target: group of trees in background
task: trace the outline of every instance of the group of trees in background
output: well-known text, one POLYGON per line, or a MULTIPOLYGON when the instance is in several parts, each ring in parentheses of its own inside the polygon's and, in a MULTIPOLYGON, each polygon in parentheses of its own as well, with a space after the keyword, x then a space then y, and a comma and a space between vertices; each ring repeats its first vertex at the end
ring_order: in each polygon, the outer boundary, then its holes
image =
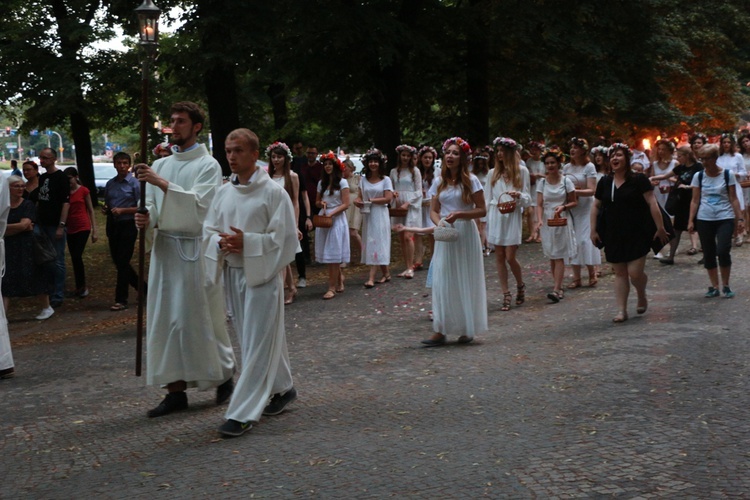
MULTIPOLYGON (((341 146, 356 151, 375 145, 389 152, 400 142, 438 144, 446 137, 459 134, 474 144, 484 144, 500 133, 524 141, 532 138, 559 141, 571 136, 617 138, 634 141, 649 134, 733 129, 748 106, 750 13, 741 0, 704 0, 698 3, 673 0, 335 0, 308 1, 282 0, 156 0, 163 12, 179 6, 180 28, 161 39, 152 88, 151 114, 164 119, 171 101, 194 100, 207 107, 216 155, 226 168, 221 145, 227 132, 242 125, 254 129, 265 143, 279 138, 316 143, 321 148, 341 146)), ((0 105, 22 111, 22 128, 67 127, 72 134, 84 181, 94 180, 85 160, 91 156, 92 130, 113 132, 138 129, 140 101, 140 56, 136 45, 123 52, 94 48, 94 43, 114 37, 118 25, 131 36, 137 30, 134 10, 140 0, 6 0, 0 26, 0 105)))

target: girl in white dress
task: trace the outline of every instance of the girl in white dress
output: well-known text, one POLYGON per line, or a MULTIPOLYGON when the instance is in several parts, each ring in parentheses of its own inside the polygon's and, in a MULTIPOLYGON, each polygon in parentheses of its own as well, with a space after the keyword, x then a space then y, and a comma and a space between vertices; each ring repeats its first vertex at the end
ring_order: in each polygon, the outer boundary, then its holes
POLYGON ((652 162, 648 175, 652 185, 655 186, 654 195, 657 201, 661 207, 665 207, 667 198, 673 184, 671 180, 673 169, 677 166, 677 162, 673 158, 675 149, 675 145, 672 141, 665 139, 661 139, 656 142, 657 157, 656 161, 652 162))
POLYGON ((516 257, 518 247, 522 241, 522 216, 523 208, 531 205, 531 198, 529 193, 530 177, 527 168, 520 165, 520 158, 516 141, 505 137, 498 137, 492 142, 495 149, 495 164, 489 175, 484 188, 485 200, 488 208, 487 223, 487 242, 495 247, 496 262, 503 299, 501 311, 510 311, 512 296, 509 290, 508 279, 508 267, 515 278, 517 286, 516 305, 522 305, 525 300, 525 285, 523 281, 521 266, 516 257), (504 202, 516 202, 515 208, 510 213, 501 213, 499 209, 504 202))
MULTIPOLYGON (((545 177, 545 168, 541 156, 544 150, 544 143, 536 141, 531 141, 527 146, 530 156, 526 163, 526 168, 528 169, 530 182, 529 189, 533 204, 536 191, 536 183, 545 177)), ((525 241, 527 243, 538 242, 542 241, 535 237, 536 228, 535 211, 534 207, 529 207, 523 210, 523 217, 526 222, 529 236, 525 241)))
POLYGON ((347 180, 342 178, 343 172, 343 166, 334 153, 330 152, 321 156, 319 161, 323 164, 323 173, 317 187, 316 207, 320 208, 319 215, 326 215, 333 218, 333 225, 329 228, 323 228, 319 227, 315 229, 315 257, 317 262, 327 264, 329 277, 328 290, 322 298, 326 300, 334 298, 337 293, 344 293, 344 277, 341 264, 348 263, 350 258, 350 245, 348 225, 345 213, 350 203, 349 186, 347 180))
MULTIPOLYGON (((485 185, 488 178, 489 170, 489 154, 481 148, 477 148, 471 162, 470 172, 475 175, 482 185, 483 187, 485 185)), ((485 256, 489 255, 489 246, 487 242, 486 230, 487 216, 475 220, 479 231, 483 252, 485 256)))
MULTIPOLYGON (((739 139, 739 146, 740 154, 742 155, 746 173, 745 177, 738 180, 743 181, 748 180, 748 174, 750 174, 750 135, 748 132, 744 132, 739 139)), ((741 188, 744 200, 746 199, 744 217, 746 221, 750 221, 750 203, 746 202, 750 199, 750 187, 741 188)), ((748 234, 746 230, 735 243, 741 245, 745 236, 748 234)))
MULTIPOLYGON (((431 200, 430 189, 436 177, 435 164, 437 157, 437 152, 432 146, 424 146, 417 152, 418 162, 418 166, 422 180, 422 220, 419 227, 426 228, 434 227, 434 223, 430 220, 430 210, 431 200)), ((425 248, 422 236, 425 236, 428 240, 431 251, 435 243, 430 231, 422 234, 415 234, 414 239, 415 254, 414 259, 414 270, 421 270, 423 267, 423 263, 425 248)))
POLYGON ((434 333, 432 337, 421 342, 429 347, 445 345, 447 335, 458 335, 458 343, 471 343, 476 333, 487 331, 487 309, 483 259, 481 253, 481 242, 475 225, 472 220, 486 215, 485 202, 481 184, 476 177, 468 172, 471 149, 469 144, 460 137, 447 139, 443 145, 444 163, 439 184, 431 206, 431 218, 436 225, 453 224, 459 233, 458 240, 453 242, 435 241, 435 252, 431 265, 434 269, 432 285, 433 325, 434 333))
POLYGON ((578 248, 572 224, 570 220, 566 226, 549 227, 547 220, 559 216, 569 218, 567 211, 571 209, 577 205, 574 182, 569 178, 561 175, 561 168, 564 155, 559 149, 551 149, 542 154, 546 170, 546 177, 538 181, 536 189, 537 234, 541 233, 543 254, 550 259, 550 265, 554 283, 553 291, 546 295, 554 303, 560 302, 564 295, 562 285, 564 274, 564 259, 574 257, 578 248))
MULTIPOLYGON (((299 221, 299 179, 298 174, 291 170, 291 162, 293 157, 290 148, 284 142, 274 142, 266 148, 265 152, 266 156, 269 160, 268 171, 269 175, 273 180, 284 188, 290 197, 294 208, 295 220, 299 221)), ((292 304, 297 293, 297 288, 294 281, 291 264, 286 266, 283 278, 284 282, 285 294, 284 303, 287 305, 292 304)), ((298 236, 301 240, 302 234, 298 229, 298 236)))
MULTIPOLYGON (((744 195, 744 191, 739 185, 739 181, 744 180, 747 175, 745 164, 742 154, 736 152, 736 140, 734 134, 726 132, 721 134, 720 147, 721 154, 717 161, 717 165, 723 169, 725 169, 735 176, 736 185, 736 196, 740 206, 740 210, 744 213, 746 209, 746 203, 744 195)), ((743 233, 736 235, 734 242, 736 246, 740 246, 743 241, 743 233)))
MULTIPOLYGON (((393 217, 391 221, 392 226, 402 224, 408 227, 418 226, 422 219, 421 211, 422 193, 422 181, 419 169, 414 166, 414 161, 417 152, 414 147, 404 144, 396 147, 398 166, 390 171, 390 178, 393 185, 393 196, 392 207, 408 210, 406 217, 393 217)), ((413 278, 414 254, 414 247, 413 234, 408 231, 398 233, 406 269, 397 276, 409 279, 413 278)))
POLYGON ((360 188, 359 195, 354 203, 362 210, 363 218, 363 225, 362 236, 363 244, 361 262, 370 266, 369 278, 364 284, 364 288, 372 288, 375 284, 375 275, 379 266, 382 276, 378 283, 385 283, 391 280, 389 268, 391 243, 391 230, 388 211, 388 207, 393 198, 393 188, 390 178, 386 176, 385 157, 379 149, 370 149, 362 160, 365 165, 365 176, 360 181, 360 188))
POLYGON ((570 153, 571 161, 563 167, 563 174, 569 176, 576 186, 576 196, 579 204, 570 210, 574 231, 576 235, 578 250, 576 256, 566 260, 566 264, 571 265, 573 273, 573 278, 567 289, 573 289, 581 287, 581 266, 586 265, 588 272, 589 280, 588 285, 593 288, 598 282, 596 275, 596 266, 601 265, 601 251, 594 246, 589 237, 590 231, 590 214, 596 187, 596 170, 593 164, 587 160, 588 144, 585 139, 573 137, 571 141, 570 153))

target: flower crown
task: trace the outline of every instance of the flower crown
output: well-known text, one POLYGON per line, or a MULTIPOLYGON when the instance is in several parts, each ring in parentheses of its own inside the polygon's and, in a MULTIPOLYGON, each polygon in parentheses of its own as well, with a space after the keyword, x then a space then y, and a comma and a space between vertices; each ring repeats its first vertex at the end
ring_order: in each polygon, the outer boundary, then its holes
POLYGON ((266 158, 270 158, 273 150, 278 149, 283 149, 286 155, 291 162, 293 160, 293 156, 291 151, 287 144, 277 141, 267 147, 265 151, 266 158))
POLYGON ((609 152, 609 148, 605 146, 601 145, 600 146, 596 146, 591 149, 591 153, 594 154, 601 154, 605 156, 608 156, 609 152))
POLYGON ((610 155, 611 156, 614 151, 619 149, 625 151, 627 155, 632 155, 630 147, 626 144, 622 143, 613 143, 608 149, 608 155, 610 155))
POLYGON ((544 151, 545 147, 545 144, 541 142, 537 141, 530 141, 528 144, 528 149, 538 148, 539 149, 543 151, 544 151))
POLYGON ((159 155, 160 151, 167 151, 171 152, 171 144, 168 142, 163 142, 165 143, 160 143, 155 146, 152 151, 155 156, 159 155))
POLYGON ((698 133, 693 134, 689 141, 691 145, 692 144, 698 139, 702 140, 704 144, 708 143, 708 137, 704 134, 700 132, 696 132, 698 133))
POLYGON ((476 160, 482 159, 487 160, 489 160, 489 155, 485 153, 475 155, 473 159, 476 160))
POLYGON ((736 142, 736 138, 733 132, 723 132, 720 137, 722 140, 726 138, 730 138, 733 142, 736 142))
POLYGON ((544 160, 548 157, 552 157, 556 159, 559 163, 563 163, 564 159, 565 159, 565 155, 560 149, 556 147, 551 148, 547 149, 543 152, 541 159, 544 160))
POLYGON ((434 159, 437 159, 438 157, 437 151, 433 147, 429 146, 422 146, 424 147, 420 148, 417 154, 420 157, 424 154, 429 152, 433 154, 434 159))
POLYGON ((345 169, 345 166, 333 152, 329 150, 329 152, 320 156, 319 161, 322 165, 326 161, 330 161, 342 171, 345 169))
POLYGON ((382 153, 379 149, 375 148, 370 148, 365 154, 363 158, 366 161, 372 158, 385 162, 387 160, 387 156, 382 153))
POLYGON ((670 139, 669 139, 663 138, 665 139, 660 139, 654 144, 657 146, 661 144, 663 144, 667 146, 670 150, 670 151, 674 152, 675 148, 675 143, 670 139))
POLYGON ((471 147, 468 142, 463 139, 459 137, 452 137, 443 142, 442 149, 443 153, 447 153, 446 152, 448 148, 451 144, 456 144, 461 150, 465 154, 470 158, 471 156, 471 147))
POLYGON ((572 137, 570 141, 571 145, 575 145, 584 149, 587 150, 589 149, 588 143, 585 138, 572 137))
POLYGON ((397 146, 395 150, 399 154, 404 151, 406 151, 413 155, 417 155, 417 151, 416 148, 407 144, 402 144, 398 146, 397 146))
POLYGON ((493 147, 497 148, 499 146, 505 147, 511 149, 518 149, 518 143, 514 140, 510 138, 504 137, 496 137, 493 141, 493 147))

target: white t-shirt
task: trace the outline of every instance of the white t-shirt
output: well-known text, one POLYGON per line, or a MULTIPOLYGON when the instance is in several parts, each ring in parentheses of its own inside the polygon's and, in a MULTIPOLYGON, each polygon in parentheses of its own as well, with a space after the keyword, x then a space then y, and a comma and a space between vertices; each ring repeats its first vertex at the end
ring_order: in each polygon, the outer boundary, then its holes
MULTIPOLYGON (((729 200, 727 183, 726 185, 724 170, 722 170, 717 177, 712 177, 706 174, 705 171, 696 173, 692 179, 691 186, 701 188, 700 204, 697 215, 697 219, 708 221, 717 221, 730 219, 734 219, 735 216, 733 208, 729 200), (701 184, 701 173, 703 173, 702 178, 702 187, 701 184)), ((734 175, 730 172, 728 176, 728 185, 736 185, 736 181, 734 175)))
POLYGON ((325 191, 323 192, 322 182, 319 180, 317 189, 320 194, 321 192, 321 200, 327 204, 326 209, 330 210, 339 206, 343 203, 342 200, 342 190, 349 189, 349 184, 347 180, 342 178, 339 183, 339 189, 332 194, 329 193, 330 190, 326 187, 325 191))
MULTIPOLYGON (((439 194, 439 200, 441 205, 440 216, 444 217, 452 212, 470 210, 476 207, 474 203, 466 204, 462 198, 462 186, 458 185, 448 186, 439 194)), ((471 184, 471 190, 472 194, 483 190, 482 184, 475 175, 469 173, 471 184)), ((436 191, 440 188, 437 186, 436 191)))

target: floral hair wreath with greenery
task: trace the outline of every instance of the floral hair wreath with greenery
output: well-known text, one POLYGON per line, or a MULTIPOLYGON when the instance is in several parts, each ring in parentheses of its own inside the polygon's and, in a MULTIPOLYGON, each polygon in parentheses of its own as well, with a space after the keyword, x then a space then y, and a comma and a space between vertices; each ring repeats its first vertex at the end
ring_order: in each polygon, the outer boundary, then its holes
POLYGON ((493 147, 497 148, 499 146, 505 147, 511 149, 518 149, 519 147, 518 143, 514 140, 510 138, 506 137, 496 137, 493 141, 493 147))
POLYGON ((630 147, 626 144, 622 143, 613 143, 608 149, 608 155, 610 156, 612 155, 614 151, 619 149, 624 151, 627 155, 631 155, 631 151, 630 147))
POLYGON ((730 132, 726 131, 728 132, 723 132, 720 137, 721 140, 728 138, 732 140, 734 142, 736 142, 736 138, 734 134, 735 133, 730 132))
POLYGON ((526 147, 530 150, 534 148, 537 148, 544 152, 545 148, 545 144, 543 142, 537 141, 530 141, 526 147))
POLYGON ((708 137, 704 134, 700 132, 696 132, 690 137, 689 142, 692 145, 696 140, 700 139, 705 144, 709 143, 708 142, 708 137))
POLYGON ((657 146, 662 144, 667 146, 670 151, 670 152, 674 152, 676 146, 672 139, 663 138, 656 141, 655 146, 657 146))
POLYGON ((588 151, 589 147, 587 140, 583 138, 573 137, 570 141, 570 145, 575 145, 584 149, 588 151))
POLYGON ((442 146, 442 150, 445 155, 448 148, 451 144, 456 144, 461 150, 465 154, 470 158, 472 152, 471 147, 468 142, 463 139, 459 137, 451 137, 444 142, 442 146))
POLYGON ((599 145, 601 146, 596 146, 591 149, 591 153, 595 155, 596 154, 601 154, 604 156, 608 156, 609 152, 609 148, 607 146, 599 145))
POLYGON ((375 148, 370 148, 365 154, 363 158, 366 161, 373 158, 383 162, 387 161, 387 156, 382 153, 379 149, 375 148))
POLYGON ((345 170, 345 166, 333 152, 329 150, 329 152, 320 156, 319 161, 322 165, 326 161, 330 161, 342 171, 345 170))
POLYGON ((565 155, 560 149, 556 147, 551 148, 547 149, 543 152, 541 159, 544 160, 548 157, 554 157, 561 165, 565 159, 565 155))
POLYGON ((293 156, 291 151, 288 145, 280 141, 276 141, 268 146, 265 151, 266 158, 270 158, 272 153, 274 149, 280 149, 284 150, 285 154, 291 162, 293 160, 293 156))
POLYGON ((416 155, 418 150, 414 147, 407 144, 401 144, 395 148, 395 151, 399 154, 404 151, 408 152, 412 155, 416 155))
POLYGON ((417 154, 418 157, 420 157, 426 153, 428 153, 428 152, 433 154, 434 159, 437 159, 438 157, 437 151, 433 147, 429 146, 424 146, 419 149, 419 150, 417 154))

